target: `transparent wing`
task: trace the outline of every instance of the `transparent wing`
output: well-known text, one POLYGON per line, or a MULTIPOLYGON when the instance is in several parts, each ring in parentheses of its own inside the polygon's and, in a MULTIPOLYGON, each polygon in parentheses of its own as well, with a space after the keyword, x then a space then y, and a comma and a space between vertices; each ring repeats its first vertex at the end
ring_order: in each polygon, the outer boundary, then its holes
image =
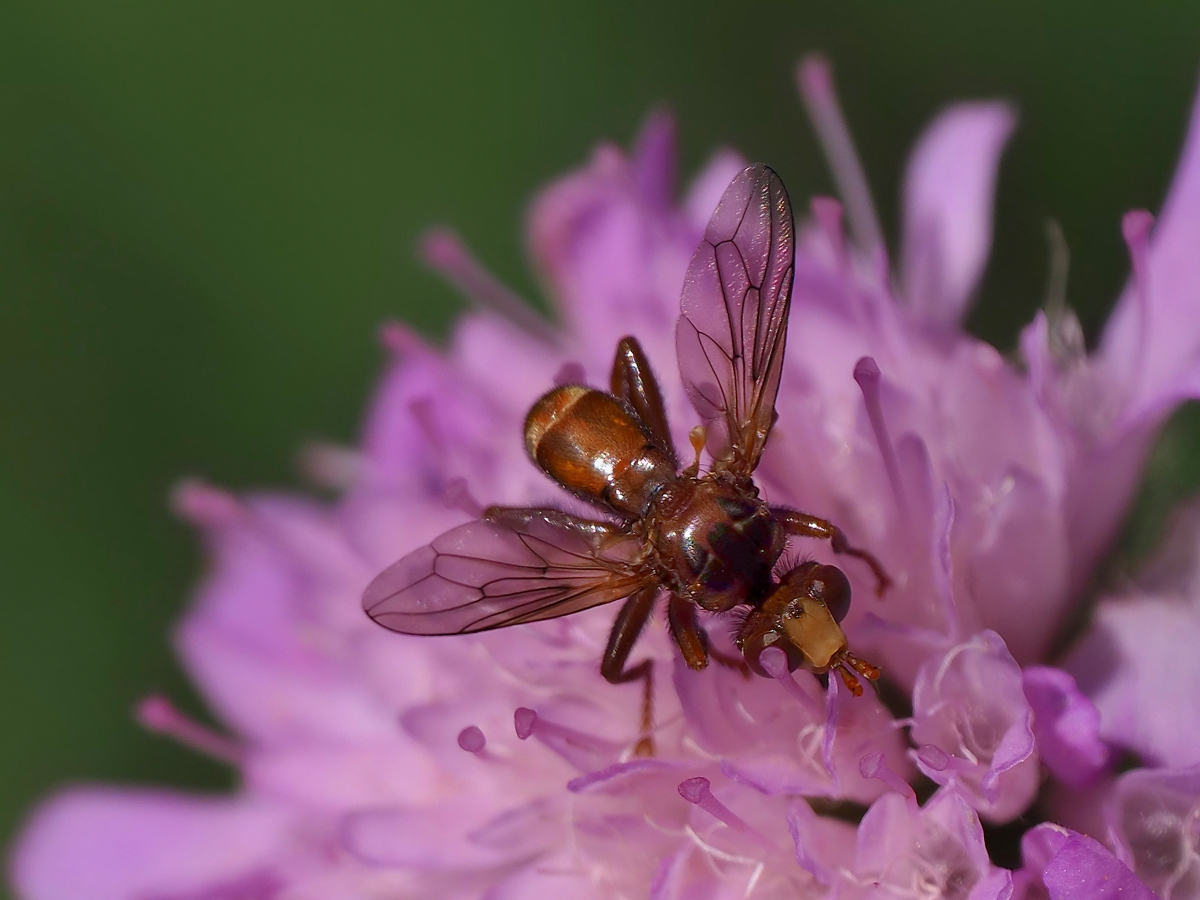
POLYGON ((363 597, 364 610, 378 623, 396 632, 420 635, 439 635, 469 633, 563 616, 625 597, 648 582, 648 576, 635 565, 641 542, 604 524, 577 518, 555 510, 509 509, 490 511, 485 518, 456 527, 389 567, 368 586, 363 597))
POLYGON ((774 405, 781 377, 794 268, 794 221, 786 190, 774 170, 758 163, 743 170, 728 186, 690 263, 683 287, 676 339, 680 370, 691 404, 710 427, 709 445, 719 463, 740 474, 749 474, 758 462, 774 420, 774 405))

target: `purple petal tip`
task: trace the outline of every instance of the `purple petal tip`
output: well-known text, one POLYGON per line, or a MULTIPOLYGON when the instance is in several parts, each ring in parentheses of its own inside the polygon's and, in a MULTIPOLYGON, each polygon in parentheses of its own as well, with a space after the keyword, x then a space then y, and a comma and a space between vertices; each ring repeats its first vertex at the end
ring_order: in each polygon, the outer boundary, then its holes
POLYGON ((460 748, 471 753, 480 753, 486 747, 486 738, 483 732, 478 726, 472 725, 462 728, 457 737, 457 742, 460 748))
POLYGON ((856 363, 853 372, 853 376, 857 383, 862 387, 866 387, 865 382, 873 386, 877 384, 881 377, 881 371, 875 360, 869 356, 863 356, 856 363))
POLYGON ((698 776, 684 780, 678 786, 678 792, 688 803, 701 804, 711 795, 710 780, 702 776, 698 776))
POLYGON ((923 764, 936 771, 944 771, 948 768, 950 761, 949 756, 942 750, 936 746, 931 744, 927 744, 917 749, 917 757, 923 764))
POLYGON ((514 725, 517 737, 521 740, 525 740, 529 738, 535 728, 538 718, 537 712, 532 709, 524 707, 520 707, 515 710, 514 715, 514 725))
POLYGON ((198 479, 187 479, 177 485, 173 492, 171 503, 173 510, 181 517, 197 525, 216 525, 226 523, 236 518, 240 513, 240 505, 233 495, 198 479))
POLYGON ((1155 221, 1153 214, 1143 209, 1135 209, 1125 213, 1122 219, 1122 234, 1125 241, 1130 244, 1138 243, 1145 240, 1155 221))
POLYGON ((821 53, 815 52, 805 55, 798 64, 797 77, 800 88, 805 94, 810 96, 828 94, 832 92, 832 69, 829 60, 821 53))

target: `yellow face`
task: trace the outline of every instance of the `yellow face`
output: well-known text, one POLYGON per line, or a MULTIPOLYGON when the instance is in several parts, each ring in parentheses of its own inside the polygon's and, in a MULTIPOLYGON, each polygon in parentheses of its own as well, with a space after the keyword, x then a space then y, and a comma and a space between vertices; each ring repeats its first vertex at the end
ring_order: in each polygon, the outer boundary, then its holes
POLYGON ((845 635, 826 605, 820 601, 809 597, 799 597, 789 604, 785 613, 781 617, 782 627, 787 637, 804 656, 807 668, 819 674, 829 671, 847 651, 848 645, 845 635))

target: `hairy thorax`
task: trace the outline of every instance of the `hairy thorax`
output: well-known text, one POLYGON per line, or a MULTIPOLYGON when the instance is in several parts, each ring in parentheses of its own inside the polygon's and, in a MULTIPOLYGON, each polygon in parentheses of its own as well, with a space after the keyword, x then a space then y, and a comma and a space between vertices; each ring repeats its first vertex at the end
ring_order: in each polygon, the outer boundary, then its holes
POLYGON ((709 476, 702 478, 683 477, 663 487, 656 495, 648 517, 650 545, 664 580, 673 591, 711 611, 724 611, 759 595, 769 586, 771 569, 784 549, 786 537, 748 478, 709 476))

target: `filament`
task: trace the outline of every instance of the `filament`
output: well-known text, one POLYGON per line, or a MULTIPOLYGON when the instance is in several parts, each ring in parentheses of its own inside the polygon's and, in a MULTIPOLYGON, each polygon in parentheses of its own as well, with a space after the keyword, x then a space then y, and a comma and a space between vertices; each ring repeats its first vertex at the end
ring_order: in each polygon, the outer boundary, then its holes
MULTIPOLYGON (((1147 361, 1145 355, 1150 336, 1151 320, 1151 287, 1149 267, 1149 233, 1154 224, 1154 216, 1146 210, 1131 210, 1122 217, 1122 234, 1130 254, 1133 273, 1134 293, 1138 311, 1139 332, 1136 353, 1135 377, 1141 378, 1147 361)), ((1135 389, 1140 385, 1134 384, 1135 389)))
POLYGON ((881 372, 875 360, 869 356, 864 356, 858 360, 854 368, 853 375, 863 395, 870 424, 880 453, 882 457, 888 480, 901 516, 907 520, 908 508, 895 451, 887 430, 881 403, 881 372))
POLYGON ((444 276, 470 300, 479 307, 493 312, 535 337, 549 344, 557 343, 557 336, 549 324, 529 307, 524 300, 502 283, 477 260, 454 231, 448 228, 436 228, 426 232, 419 242, 420 257, 433 269, 444 276))
POLYGON ((829 62, 820 54, 811 54, 803 59, 798 66, 796 75, 798 87, 846 208, 851 232, 858 247, 873 256, 878 248, 883 246, 882 232, 872 200, 867 180, 837 98, 829 62))
POLYGON ((486 737, 483 731, 476 725, 472 725, 462 728, 457 737, 458 746, 465 751, 477 755, 482 754, 486 747, 486 737))
POLYGON ((221 761, 237 766, 243 762, 244 750, 234 741, 187 717, 177 710, 165 696, 151 695, 139 702, 135 710, 135 719, 149 731, 171 737, 194 750, 221 761))

